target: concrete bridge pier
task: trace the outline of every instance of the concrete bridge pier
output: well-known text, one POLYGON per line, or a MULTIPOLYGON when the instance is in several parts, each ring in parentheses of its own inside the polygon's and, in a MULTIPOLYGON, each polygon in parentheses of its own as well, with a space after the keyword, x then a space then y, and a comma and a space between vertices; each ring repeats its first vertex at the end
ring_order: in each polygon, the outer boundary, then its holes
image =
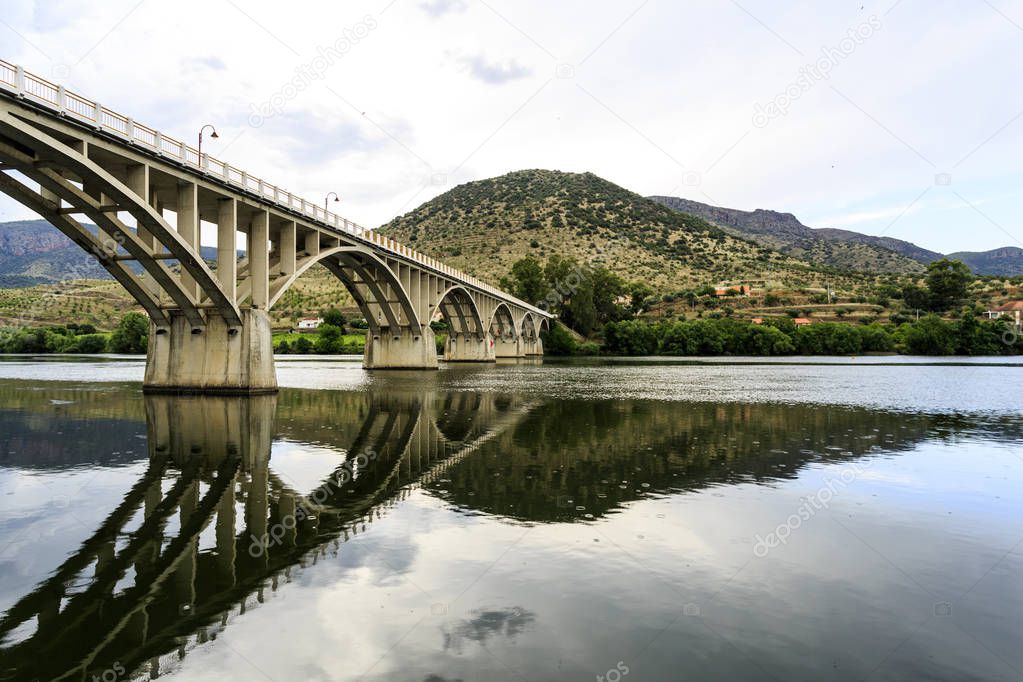
POLYGON ((164 328, 151 322, 144 387, 146 393, 260 394, 277 392, 277 383, 273 355, 270 319, 265 310, 243 309, 241 327, 232 327, 220 316, 212 312, 207 317, 205 327, 194 328, 184 314, 169 310, 170 325, 164 328))
POLYGON ((523 354, 526 356, 543 356, 543 349, 542 340, 538 337, 534 337, 532 338, 526 338, 522 339, 523 354))
POLYGON ((512 337, 504 336, 495 339, 495 358, 513 358, 524 357, 524 352, 522 346, 522 339, 519 337, 512 337))
POLYGON ((450 362, 492 362, 496 361, 495 350, 495 344, 491 334, 451 333, 448 338, 445 347, 444 360, 450 362))
POLYGON ((367 337, 363 365, 364 369, 438 369, 438 357, 434 332, 428 324, 415 329, 404 327, 396 331, 383 327, 367 337))

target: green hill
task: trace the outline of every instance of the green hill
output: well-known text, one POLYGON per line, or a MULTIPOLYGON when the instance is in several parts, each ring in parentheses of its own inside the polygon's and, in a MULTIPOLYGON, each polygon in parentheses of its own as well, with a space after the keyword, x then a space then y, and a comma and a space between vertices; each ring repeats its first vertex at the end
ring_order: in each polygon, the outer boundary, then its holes
POLYGON ((747 280, 762 280, 788 286, 821 284, 825 275, 804 262, 727 233, 699 217, 680 213, 589 173, 578 174, 543 170, 527 170, 460 185, 381 227, 379 231, 463 270, 495 282, 508 273, 513 262, 531 252, 541 259, 556 254, 606 266, 628 280, 646 282, 661 292, 675 291, 696 285, 747 280))

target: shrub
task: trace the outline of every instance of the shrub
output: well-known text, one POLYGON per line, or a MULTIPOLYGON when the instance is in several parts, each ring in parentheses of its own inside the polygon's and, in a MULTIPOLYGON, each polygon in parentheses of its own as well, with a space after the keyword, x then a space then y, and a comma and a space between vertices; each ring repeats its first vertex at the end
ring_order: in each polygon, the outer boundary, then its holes
POLYGON ((343 352, 344 341, 343 336, 343 330, 336 326, 324 323, 318 329, 319 334, 315 346, 316 352, 320 354, 338 354, 343 352))
POLYGON ((130 354, 145 353, 147 349, 149 326, 148 317, 138 312, 128 312, 120 321, 110 340, 110 348, 113 352, 130 354))
POLYGON ((106 351, 108 343, 104 335, 92 333, 79 336, 76 340, 73 348, 73 352, 88 354, 102 353, 106 351))
POLYGON ((610 322, 604 327, 605 343, 605 348, 610 352, 623 355, 636 356, 656 354, 658 347, 658 338, 654 327, 647 323, 636 320, 610 322))
POLYGON ((951 355, 956 352, 958 344, 956 336, 953 332, 953 327, 935 315, 927 315, 914 324, 910 325, 905 334, 906 347, 911 353, 925 355, 951 355))
POLYGON ((551 326, 549 331, 544 332, 541 336, 545 353, 553 356, 560 356, 571 355, 575 353, 577 349, 577 344, 575 340, 566 328, 560 323, 557 322, 551 326))
POLYGON ((346 321, 345 317, 341 311, 335 308, 331 308, 320 313, 323 320, 323 324, 333 326, 343 330, 346 321))

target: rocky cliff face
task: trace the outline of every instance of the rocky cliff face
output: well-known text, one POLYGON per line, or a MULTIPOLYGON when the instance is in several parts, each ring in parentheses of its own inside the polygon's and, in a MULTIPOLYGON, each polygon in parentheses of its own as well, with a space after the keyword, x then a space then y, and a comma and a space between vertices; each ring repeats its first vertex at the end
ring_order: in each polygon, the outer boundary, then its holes
MULTIPOLYGON (((830 267, 878 272, 919 272, 927 264, 947 256, 900 239, 864 234, 849 230, 830 228, 811 228, 801 223, 793 214, 761 209, 745 211, 714 206, 678 197, 653 196, 649 198, 677 211, 703 218, 732 234, 752 240, 791 256, 830 267)), ((965 262, 977 275, 1013 276, 1023 274, 1023 248, 1004 247, 986 252, 957 252, 946 257, 965 262)))
POLYGON ((965 263, 975 272, 979 274, 987 274, 1003 276, 1013 276, 1023 274, 1023 248, 1013 247, 1005 247, 984 252, 960 252, 949 254, 949 258, 960 260, 965 263))
POLYGON ((833 238, 801 223, 793 214, 761 209, 746 211, 713 206, 678 197, 655 196, 650 198, 677 211, 700 217, 720 227, 733 235, 748 239, 791 256, 816 264, 846 270, 904 273, 917 272, 923 269, 920 262, 878 242, 833 238))
POLYGON ((20 257, 30 255, 42 254, 73 246, 71 241, 47 222, 40 220, 19 221, 0 224, 0 259, 7 257, 20 257))

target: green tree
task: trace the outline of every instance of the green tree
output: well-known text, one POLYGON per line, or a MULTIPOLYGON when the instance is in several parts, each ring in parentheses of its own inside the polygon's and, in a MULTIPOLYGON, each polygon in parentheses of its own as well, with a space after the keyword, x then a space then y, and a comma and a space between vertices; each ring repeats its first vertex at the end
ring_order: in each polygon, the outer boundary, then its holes
POLYGON ((561 323, 555 322, 551 327, 549 331, 546 331, 541 334, 544 349, 544 353, 554 356, 560 356, 571 355, 575 353, 577 348, 577 343, 568 330, 561 323))
POLYGON ((617 322, 610 322, 604 327, 605 347, 609 352, 624 355, 634 356, 651 355, 657 353, 659 344, 658 333, 654 326, 640 320, 626 320, 617 322))
POLYGON ((92 333, 94 334, 86 334, 78 336, 73 347, 73 352, 88 354, 102 353, 106 351, 107 347, 107 340, 104 335, 92 333))
POLYGON ((314 347, 312 342, 305 336, 301 336, 292 344, 292 352, 296 354, 308 354, 312 352, 314 347))
POLYGON ((982 321, 978 318, 973 310, 965 309, 960 320, 956 324, 957 347, 956 352, 963 355, 998 355, 1007 351, 1007 344, 1002 340, 1008 327, 1003 323, 982 321))
POLYGON ((544 271, 539 261, 532 254, 527 256, 515 262, 512 267, 510 288, 514 295, 528 303, 535 304, 544 298, 547 292, 547 288, 544 281, 544 271))
POLYGON ((336 308, 330 308, 320 313, 320 316, 323 320, 324 324, 333 326, 343 330, 346 320, 344 314, 336 308))
POLYGON ((16 332, 8 338, 3 351, 9 353, 24 354, 47 353, 46 334, 45 330, 40 329, 32 330, 27 330, 23 329, 16 332))
POLYGON ((926 355, 952 355, 957 351, 958 339, 952 324, 945 323, 938 315, 929 315, 922 318, 917 322, 909 325, 905 335, 906 349, 913 354, 926 355))
POLYGON ((932 303, 930 294, 928 290, 915 284, 911 284, 904 287, 901 293, 901 296, 906 306, 913 310, 930 310, 932 303))
POLYGON ((610 321, 625 319, 631 317, 630 310, 619 304, 618 299, 624 297, 626 290, 625 281, 605 267, 593 267, 586 273, 586 277, 589 281, 592 294, 592 299, 596 317, 596 327, 610 321))
POLYGON ((149 328, 149 321, 146 315, 136 312, 129 312, 119 321, 118 325, 110 339, 110 348, 112 352, 132 354, 145 353, 147 349, 149 328))
POLYGON ((926 284, 930 294, 930 309, 936 311, 950 310, 967 296, 969 285, 974 279, 972 272, 965 264, 957 260, 942 259, 931 263, 927 266, 926 284))
POLYGON ((319 334, 315 347, 317 353, 322 354, 338 354, 343 352, 344 341, 342 329, 336 326, 324 323, 318 329, 319 334))
POLYGON ((630 309, 634 314, 639 312, 643 307, 645 300, 650 296, 654 294, 654 290, 646 282, 636 282, 631 285, 629 293, 630 297, 630 309))

